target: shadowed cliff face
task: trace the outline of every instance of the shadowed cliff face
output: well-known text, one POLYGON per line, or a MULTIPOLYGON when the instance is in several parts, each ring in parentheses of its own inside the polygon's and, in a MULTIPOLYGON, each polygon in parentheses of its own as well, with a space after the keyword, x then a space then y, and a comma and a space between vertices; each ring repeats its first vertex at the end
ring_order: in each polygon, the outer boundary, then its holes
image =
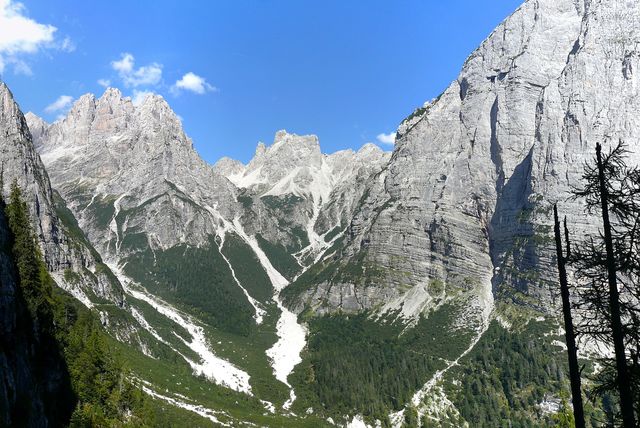
POLYGON ((61 353, 57 351, 58 345, 55 338, 37 332, 19 288, 15 264, 10 252, 11 238, 3 207, 0 210, 0 426, 49 427, 65 426, 64 421, 68 421, 72 412, 74 403, 69 374, 61 353))
POLYGON ((288 301, 297 311, 309 306, 320 312, 374 308, 401 310, 407 317, 451 299, 463 301, 471 318, 487 319, 496 297, 545 311, 554 306, 548 291, 553 274, 550 207, 558 201, 560 211, 568 215, 578 234, 592 229, 579 201, 567 201, 569 188, 579 182, 583 162, 592 156, 596 140, 608 145, 624 139, 633 153, 631 162, 638 162, 640 130, 637 70, 639 55, 635 48, 640 38, 640 6, 635 2, 607 1, 529 0, 499 26, 466 61, 458 78, 436 99, 417 110, 400 125, 393 157, 362 203, 350 225, 350 239, 341 253, 342 263, 325 263, 339 272, 352 269, 355 264, 378 268, 378 273, 362 281, 337 274, 299 288, 288 301), (443 282, 444 289, 428 290, 434 280, 443 282))

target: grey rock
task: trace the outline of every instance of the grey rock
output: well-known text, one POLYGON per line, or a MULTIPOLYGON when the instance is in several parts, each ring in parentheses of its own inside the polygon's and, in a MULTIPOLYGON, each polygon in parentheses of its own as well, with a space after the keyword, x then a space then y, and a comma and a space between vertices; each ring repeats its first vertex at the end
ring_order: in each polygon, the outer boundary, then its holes
POLYGON ((556 304, 551 288, 555 282, 550 210, 557 201, 561 213, 568 215, 575 235, 595 232, 595 222, 587 217, 581 201, 568 200, 568 191, 580 181, 583 163, 592 157, 597 140, 608 146, 622 139, 630 146, 632 162, 638 162, 640 129, 638 118, 637 48, 640 37, 640 6, 635 2, 613 1, 529 0, 499 26, 466 61, 459 76, 441 96, 418 109, 398 127, 396 144, 391 160, 359 208, 350 225, 350 239, 340 255, 343 264, 362 263, 380 268, 380 275, 363 285, 355 281, 350 288, 336 280, 310 287, 288 303, 297 310, 310 306, 320 312, 374 308, 402 310, 407 317, 435 308, 444 299, 462 300, 460 304, 474 309, 468 315, 485 322, 494 307, 494 297, 500 302, 515 302, 543 312, 553 312, 556 304), (355 305, 342 303, 353 295, 365 295, 370 286, 382 291, 355 305), (433 280, 443 281, 445 296, 432 295, 428 290, 433 280))
MULTIPOLYGON (((30 212, 33 227, 41 247, 46 265, 59 285, 78 297, 82 297, 89 293, 122 304, 122 290, 117 281, 111 281, 108 277, 100 278, 103 274, 95 269, 100 262, 83 242, 75 240, 67 233, 56 212, 56 205, 47 173, 41 160, 34 147, 27 122, 15 101, 11 92, 4 83, 0 83, 0 160, 4 188, 0 190, 7 198, 11 184, 15 181, 21 189, 30 212), (93 290, 94 281, 101 281, 110 285, 104 285, 101 289, 93 290), (66 271, 77 273, 72 281, 68 281, 66 271)), ((48 128, 44 121, 34 121, 35 115, 30 115, 34 128, 39 135, 46 133, 48 128)))

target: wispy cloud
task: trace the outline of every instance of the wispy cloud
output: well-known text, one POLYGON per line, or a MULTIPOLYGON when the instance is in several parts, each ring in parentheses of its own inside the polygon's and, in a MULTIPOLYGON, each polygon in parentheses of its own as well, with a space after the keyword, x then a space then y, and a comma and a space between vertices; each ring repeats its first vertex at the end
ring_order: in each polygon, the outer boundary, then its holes
POLYGON ((389 145, 394 145, 395 143, 396 134, 397 133, 393 132, 388 134, 382 133, 378 134, 376 138, 378 142, 389 145))
POLYGON ((112 61, 111 64, 112 69, 116 71, 126 87, 153 86, 159 84, 162 78, 162 64, 156 63, 154 62, 147 65, 136 68, 135 65, 135 59, 133 55, 129 53, 122 53, 120 59, 112 61))
POLYGON ((143 103, 146 98, 151 95, 155 94, 156 93, 152 91, 142 90, 133 90, 132 102, 134 106, 138 106, 143 103))
POLYGON ((179 94, 182 91, 189 91, 201 95, 207 92, 212 92, 217 91, 217 88, 208 83, 205 78, 199 76, 192 72, 188 72, 171 87, 170 91, 175 95, 179 94))
POLYGON ((70 52, 76 48, 69 36, 60 42, 55 42, 55 35, 57 28, 51 25, 40 23, 28 17, 23 4, 12 0, 0 0, 0 72, 3 72, 8 65, 12 65, 14 73, 23 74, 32 74, 31 69, 25 60, 23 56, 37 53, 44 49, 58 49, 66 52, 70 52))
POLYGON ((105 88, 110 86, 111 85, 111 81, 108 79, 98 79, 97 82, 100 86, 105 87, 105 88))
POLYGON ((68 52, 68 53, 72 52, 76 50, 76 45, 71 38, 67 36, 62 41, 59 46, 60 50, 64 52, 68 52))
POLYGON ((53 102, 45 108, 45 112, 50 114, 55 113, 63 113, 67 111, 71 106, 73 102, 74 98, 68 95, 62 95, 53 102))

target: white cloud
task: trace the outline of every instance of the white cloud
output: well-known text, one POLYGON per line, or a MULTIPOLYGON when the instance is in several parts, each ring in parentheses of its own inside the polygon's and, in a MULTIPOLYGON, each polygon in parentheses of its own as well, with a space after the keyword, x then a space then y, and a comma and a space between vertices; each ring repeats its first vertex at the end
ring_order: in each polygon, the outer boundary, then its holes
POLYGON ((112 61, 111 64, 112 68, 120 73, 128 74, 132 72, 134 65, 134 58, 132 54, 128 53, 123 53, 125 54, 121 54, 121 59, 117 61, 112 61))
POLYGON ((376 139, 381 143, 391 145, 395 144, 396 133, 394 132, 388 134, 382 133, 377 135, 376 139))
POLYGON ((135 87, 145 85, 157 85, 162 80, 162 65, 155 62, 142 67, 135 68, 135 59, 133 55, 129 53, 122 53, 120 59, 110 63, 113 70, 117 71, 119 76, 127 87, 135 87))
POLYGON ((183 90, 190 91, 197 94, 203 94, 210 91, 216 91, 218 89, 208 83, 205 78, 199 76, 192 72, 188 72, 171 87, 171 92, 176 95, 180 93, 183 90))
POLYGON ((64 38, 60 44, 60 50, 61 50, 68 53, 72 52, 76 50, 76 44, 72 41, 70 37, 69 38, 68 36, 64 38))
POLYGON ((33 75, 33 73, 31 67, 23 60, 17 58, 13 58, 12 62, 13 66, 13 72, 16 74, 26 75, 29 76, 33 75))
POLYGON ((111 85, 111 81, 108 79, 98 79, 97 82, 100 86, 105 87, 105 88, 110 86, 111 85))
POLYGON ((132 102, 134 106, 138 106, 143 103, 146 98, 151 95, 155 94, 156 93, 152 91, 142 90, 133 90, 132 102))
POLYGON ((53 47, 54 34, 57 30, 55 26, 39 23, 25 16, 26 11, 23 4, 9 0, 0 0, 0 72, 4 71, 5 66, 11 64, 17 73, 30 74, 31 72, 29 66, 19 57, 24 54, 33 54, 37 52, 42 48, 53 47))
POLYGON ((74 99, 72 96, 66 95, 62 95, 44 109, 46 113, 64 112, 70 108, 74 99))
POLYGON ((0 51, 7 54, 28 53, 34 53, 45 43, 53 41, 54 34, 57 29, 50 25, 41 24, 31 19, 24 16, 25 8, 21 3, 12 3, 12 0, 0 0, 0 51))

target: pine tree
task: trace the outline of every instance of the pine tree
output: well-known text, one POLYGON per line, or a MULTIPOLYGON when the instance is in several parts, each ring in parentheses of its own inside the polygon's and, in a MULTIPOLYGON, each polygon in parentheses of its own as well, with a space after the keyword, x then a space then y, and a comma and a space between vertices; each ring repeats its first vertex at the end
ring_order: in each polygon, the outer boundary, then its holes
POLYGON ((35 322, 36 328, 45 328, 52 323, 52 284, 43 261, 41 253, 31 226, 27 204, 23 199, 21 191, 15 179, 11 185, 9 201, 6 206, 5 211, 13 239, 12 252, 18 271, 20 287, 29 309, 35 322))

